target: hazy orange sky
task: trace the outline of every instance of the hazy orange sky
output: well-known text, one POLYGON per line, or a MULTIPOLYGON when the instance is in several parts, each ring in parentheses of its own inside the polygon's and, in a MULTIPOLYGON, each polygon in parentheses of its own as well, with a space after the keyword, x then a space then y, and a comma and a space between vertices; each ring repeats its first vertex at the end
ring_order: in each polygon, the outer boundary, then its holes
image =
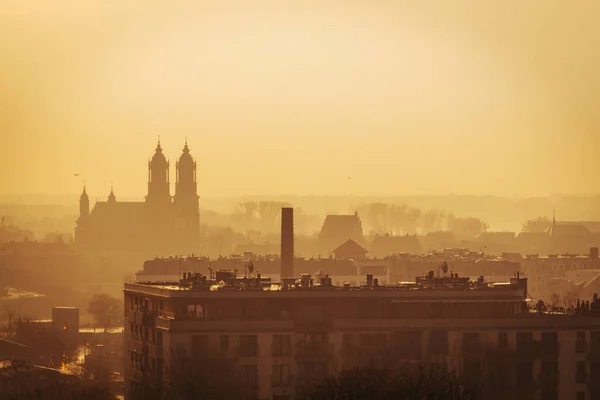
POLYGON ((78 193, 84 178, 92 195, 107 195, 114 180, 116 195, 142 197, 146 190, 146 162, 153 152, 158 134, 172 163, 179 156, 186 136, 199 166, 199 194, 204 197, 256 194, 345 194, 366 195, 446 194, 546 195, 552 193, 598 193, 600 130, 600 3, 596 0, 562 0, 266 1, 0 0, 0 194, 35 193, 78 193))

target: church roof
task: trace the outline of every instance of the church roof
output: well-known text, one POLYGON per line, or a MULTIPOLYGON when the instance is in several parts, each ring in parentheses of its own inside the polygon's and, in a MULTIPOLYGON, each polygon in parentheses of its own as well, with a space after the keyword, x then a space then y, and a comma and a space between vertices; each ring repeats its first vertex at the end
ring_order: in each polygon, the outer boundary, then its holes
POLYGON ((116 202, 112 203, 106 202, 97 202, 94 206, 89 217, 89 223, 93 225, 125 226, 132 225, 138 225, 146 219, 146 204, 143 202, 116 202))
POLYGON ((330 247, 330 248, 334 248, 338 246, 348 239, 352 239, 360 243, 364 243, 364 238, 361 223, 357 213, 349 215, 327 215, 319 235, 319 239, 321 243, 330 247))
POLYGON ((334 254, 365 254, 369 252, 363 247, 353 240, 349 239, 333 251, 334 254))
POLYGON ((556 225, 558 226, 565 225, 576 225, 583 226, 593 233, 600 233, 600 221, 556 221, 556 225))
POLYGON ((587 236, 591 234, 590 230, 586 226, 579 224, 564 224, 556 223, 555 226, 548 228, 547 232, 552 236, 587 236))

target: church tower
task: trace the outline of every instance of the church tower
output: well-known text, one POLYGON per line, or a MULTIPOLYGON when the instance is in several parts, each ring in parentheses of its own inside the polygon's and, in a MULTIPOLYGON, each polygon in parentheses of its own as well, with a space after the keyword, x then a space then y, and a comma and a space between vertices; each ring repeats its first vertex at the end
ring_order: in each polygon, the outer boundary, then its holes
POLYGON ((81 193, 79 204, 80 216, 80 218, 85 218, 89 216, 89 197, 86 191, 86 188, 84 184, 82 195, 81 193))
POLYGON ((182 251, 193 252, 198 245, 199 233, 199 197, 197 194, 196 163, 190 153, 186 140, 182 153, 176 164, 176 174, 175 195, 174 199, 176 211, 176 226, 178 233, 180 242, 183 246, 182 251))
POLYGON ((151 248, 160 253, 165 251, 170 248, 172 237, 171 237, 173 221, 173 205, 170 193, 169 170, 169 163, 163 154, 161 145, 159 140, 154 154, 148 165, 148 193, 146 197, 146 215, 145 219, 146 227, 146 238, 144 242, 147 249, 151 248))
POLYGON ((170 193, 169 170, 169 163, 163 154, 161 145, 159 140, 153 156, 148 165, 148 193, 146 197, 147 204, 158 205, 162 205, 169 204, 171 201, 170 193))
POLYGON ((81 193, 79 204, 79 208, 80 214, 77 220, 74 235, 75 243, 78 245, 86 245, 87 228, 89 219, 90 210, 89 205, 89 197, 86 191, 86 188, 84 184, 82 195, 81 193))

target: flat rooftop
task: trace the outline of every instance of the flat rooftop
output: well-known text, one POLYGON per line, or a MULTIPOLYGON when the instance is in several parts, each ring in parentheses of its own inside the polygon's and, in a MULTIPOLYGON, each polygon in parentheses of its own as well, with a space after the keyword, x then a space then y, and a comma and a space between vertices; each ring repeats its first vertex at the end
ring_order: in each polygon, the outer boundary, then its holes
MULTIPOLYGON (((416 298, 433 297, 456 300, 463 298, 496 298, 525 299, 524 288, 527 282, 526 278, 512 277, 510 283, 487 283, 482 278, 474 280, 456 275, 435 276, 432 271, 426 276, 417 278, 415 282, 401 282, 394 284, 380 285, 374 275, 367 275, 366 285, 334 285, 330 276, 314 278, 305 273, 299 278, 284 279, 280 282, 271 282, 271 278, 259 277, 239 277, 230 272, 229 279, 222 279, 223 275, 215 279, 199 273, 185 273, 184 278, 179 281, 147 282, 130 282, 125 284, 125 291, 144 292, 168 297, 208 296, 257 296, 261 297, 270 294, 279 293, 286 296, 293 295, 317 297, 341 296, 388 296, 403 297, 412 296, 416 298)), ((222 275, 229 273, 221 271, 222 275)))

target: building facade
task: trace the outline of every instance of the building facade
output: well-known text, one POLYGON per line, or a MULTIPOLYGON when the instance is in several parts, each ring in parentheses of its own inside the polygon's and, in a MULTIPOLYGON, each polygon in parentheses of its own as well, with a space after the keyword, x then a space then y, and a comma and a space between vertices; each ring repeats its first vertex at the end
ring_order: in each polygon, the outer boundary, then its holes
POLYGON ((211 348, 234 361, 240 377, 238 384, 243 385, 254 398, 267 399, 295 398, 302 390, 330 372, 371 359, 376 361, 387 356, 410 363, 433 362, 461 370, 464 377, 479 369, 480 355, 484 348, 508 349, 513 355, 507 368, 519 393, 542 399, 572 398, 579 399, 598 398, 600 377, 600 319, 574 315, 531 312, 527 304, 527 279, 517 275, 504 284, 488 284, 482 280, 471 281, 456 274, 438 276, 432 271, 410 283, 383 286, 369 274, 363 286, 334 286, 326 275, 318 281, 306 273, 294 283, 275 284, 261 277, 244 278, 221 270, 212 276, 188 273, 179 282, 141 283, 125 283, 125 339, 128 350, 125 360, 125 380, 130 391, 143 394, 158 391, 163 384, 171 350, 179 346, 198 357, 208 354, 211 348))
POLYGON ((97 201, 90 210, 90 199, 84 186, 80 199, 80 213, 75 229, 75 243, 79 249, 104 252, 114 250, 141 251, 150 254, 166 253, 173 254, 192 253, 197 249, 199 237, 199 208, 197 190, 196 161, 192 158, 186 141, 181 155, 176 164, 175 185, 175 194, 171 196, 170 165, 159 142, 151 159, 148 163, 148 190, 144 202, 120 202, 111 188, 107 201, 97 201))

